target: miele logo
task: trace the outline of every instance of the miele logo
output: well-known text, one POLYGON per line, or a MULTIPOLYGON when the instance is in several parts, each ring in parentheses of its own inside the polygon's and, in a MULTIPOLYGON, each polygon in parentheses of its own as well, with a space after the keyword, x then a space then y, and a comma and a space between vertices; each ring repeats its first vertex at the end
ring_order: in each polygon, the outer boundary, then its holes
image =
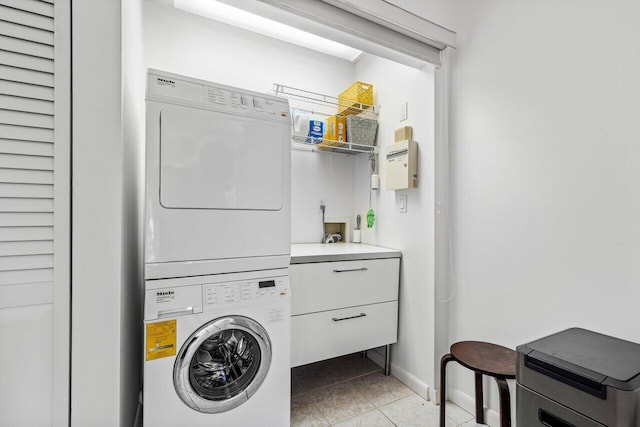
POLYGON ((157 77, 157 83, 160 85, 170 85, 171 87, 175 87, 175 81, 159 77, 157 77))
POLYGON ((158 291, 160 292, 156 292, 157 297, 158 296, 162 296, 173 295, 174 293, 174 291, 158 291))

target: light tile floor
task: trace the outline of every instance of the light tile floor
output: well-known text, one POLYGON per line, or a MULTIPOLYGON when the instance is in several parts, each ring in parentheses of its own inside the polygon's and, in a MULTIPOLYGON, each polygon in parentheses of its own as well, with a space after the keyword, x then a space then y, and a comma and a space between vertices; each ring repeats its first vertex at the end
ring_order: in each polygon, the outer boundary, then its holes
MULTIPOLYGON (((385 376, 383 370, 369 359, 364 359, 361 354, 355 354, 294 368, 292 374, 291 427, 317 427, 326 426, 347 427, 364 426, 368 427, 385 426, 418 426, 437 427, 439 423, 439 407, 425 400, 392 376, 385 376)), ((446 427, 476 426, 472 415, 448 401, 446 427)))

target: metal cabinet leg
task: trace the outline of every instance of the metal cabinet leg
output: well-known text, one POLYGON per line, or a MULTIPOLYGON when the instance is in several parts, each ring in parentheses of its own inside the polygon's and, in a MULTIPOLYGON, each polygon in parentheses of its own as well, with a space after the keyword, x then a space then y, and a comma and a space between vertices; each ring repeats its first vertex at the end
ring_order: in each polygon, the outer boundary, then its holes
POLYGON ((483 394, 483 382, 482 378, 483 378, 482 374, 475 372, 475 401, 476 419, 476 423, 480 424, 484 424, 484 417, 483 394))
POLYGON ((385 348, 385 375, 388 376, 390 375, 390 345, 386 345, 385 348))
POLYGON ((441 361, 440 382, 440 420, 439 427, 445 427, 446 413, 445 415, 446 399, 446 364, 455 359, 453 357, 451 354, 447 354, 442 357, 441 361))
POLYGON ((507 382, 505 379, 495 378, 498 385, 500 402, 500 409, 501 427, 511 427, 510 402, 510 394, 507 382))

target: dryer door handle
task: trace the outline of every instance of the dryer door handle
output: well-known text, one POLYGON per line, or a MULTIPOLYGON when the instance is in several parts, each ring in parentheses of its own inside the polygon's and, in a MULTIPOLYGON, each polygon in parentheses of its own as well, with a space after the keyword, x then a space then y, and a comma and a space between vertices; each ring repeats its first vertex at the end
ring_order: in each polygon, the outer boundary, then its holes
POLYGON ((158 312, 158 318, 175 317, 183 315, 186 315, 193 314, 194 310, 193 306, 189 306, 189 307, 177 309, 169 310, 162 310, 158 312))

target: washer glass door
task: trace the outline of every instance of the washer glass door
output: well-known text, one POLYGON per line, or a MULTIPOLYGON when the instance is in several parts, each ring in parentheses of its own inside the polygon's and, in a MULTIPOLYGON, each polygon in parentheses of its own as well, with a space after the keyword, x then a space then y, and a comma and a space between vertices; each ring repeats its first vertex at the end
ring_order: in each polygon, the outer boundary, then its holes
POLYGON ((270 365, 272 352, 270 340, 264 328, 252 319, 241 316, 227 316, 215 319, 202 326, 187 339, 178 353, 174 367, 174 386, 178 395, 185 404, 197 411, 207 413, 220 413, 236 407, 248 400, 258 389, 267 375, 270 365))

